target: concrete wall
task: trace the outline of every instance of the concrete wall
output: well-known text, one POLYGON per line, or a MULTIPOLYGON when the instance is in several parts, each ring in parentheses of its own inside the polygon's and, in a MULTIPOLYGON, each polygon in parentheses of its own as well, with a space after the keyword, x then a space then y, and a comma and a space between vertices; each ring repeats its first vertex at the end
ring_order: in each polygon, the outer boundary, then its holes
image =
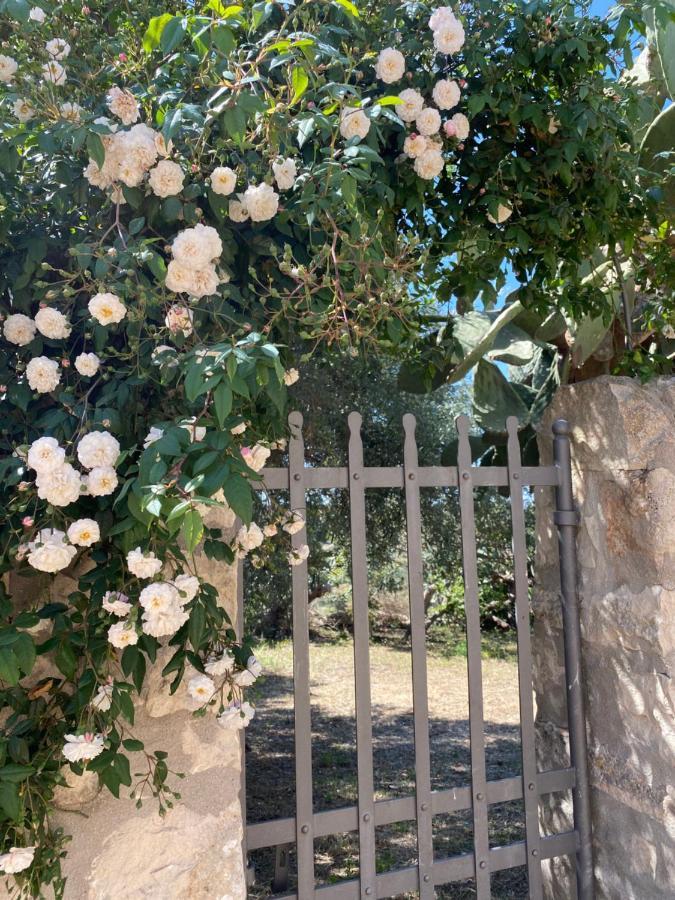
MULTIPOLYGON (((566 417, 572 425, 575 495, 581 515, 578 537, 580 603, 590 755, 597 897, 615 900, 658 900, 675 897, 675 505, 675 379, 662 379, 644 386, 628 378, 602 378, 561 388, 541 427, 540 442, 544 462, 551 462, 550 425, 555 418, 566 417)), ((538 499, 534 642, 540 770, 566 765, 565 703, 556 534, 552 526, 552 496, 542 490, 538 499)), ((547 896, 566 900, 574 895, 570 866, 565 860, 548 866, 547 896)), ((554 794, 542 811, 543 826, 550 832, 570 828, 570 800, 554 794)))
MULTIPOLYGON (((242 733, 221 728, 213 715, 195 719, 188 712, 189 705, 184 685, 172 697, 161 671, 172 651, 163 650, 148 674, 136 716, 134 734, 150 749, 167 750, 170 770, 184 773, 184 779, 169 779, 181 797, 162 819, 157 812, 157 801, 150 795, 139 811, 123 787, 120 799, 116 799, 106 790, 99 792, 97 776, 90 772, 79 778, 66 769, 70 788, 59 789, 57 800, 60 808, 52 823, 72 836, 64 866, 67 882, 64 900, 212 900, 242 900, 246 895, 242 846, 243 833, 240 798, 242 733)), ((198 571, 203 578, 216 586, 233 623, 236 619, 236 569, 197 556, 198 571)), ((57 579, 51 589, 54 598, 74 588, 57 579)), ((132 772, 145 770, 142 754, 132 754, 132 772)), ((217 510, 208 515, 210 527, 222 527, 217 510)), ((30 589, 35 594, 35 580, 31 578, 30 589)), ((44 677, 47 671, 40 671, 35 677, 44 677)))

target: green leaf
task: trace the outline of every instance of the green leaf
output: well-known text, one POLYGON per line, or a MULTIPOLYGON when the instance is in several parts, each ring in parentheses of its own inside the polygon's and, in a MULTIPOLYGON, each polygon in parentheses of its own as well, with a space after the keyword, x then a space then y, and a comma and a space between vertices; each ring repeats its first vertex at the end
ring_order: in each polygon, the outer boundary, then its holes
POLYGON ((510 416, 515 416, 520 424, 525 424, 529 417, 529 409, 513 387, 509 383, 498 367, 491 363, 481 360, 478 365, 474 381, 473 400, 473 405, 476 422, 481 428, 493 432, 506 432, 506 419, 510 416))
POLYGON ((223 55, 228 56, 233 52, 236 47, 236 39, 231 29, 220 24, 212 29, 211 34, 213 43, 216 47, 223 55))
POLYGON ((240 475, 232 474, 225 482, 223 486, 223 492, 228 503, 233 510, 242 520, 247 525, 251 522, 253 514, 253 504, 252 491, 248 481, 240 475))
POLYGON ((224 383, 220 383, 215 390, 213 396, 214 409, 219 426, 222 428, 232 409, 233 397, 232 391, 230 387, 224 383))
POLYGON ((125 749, 131 752, 136 752, 144 750, 144 745, 142 741, 134 739, 126 739, 122 742, 125 749))
POLYGON ((28 634, 20 634, 12 649, 14 655, 22 672, 26 675, 30 674, 35 663, 36 657, 36 650, 34 642, 28 634))
POLYGON ((3 647, 0 651, 0 679, 10 685, 16 685, 20 678, 20 672, 18 663, 11 649, 3 647))
POLYGON ((91 159, 92 158, 99 168, 103 167, 105 160, 105 149, 100 136, 96 133, 92 131, 87 133, 86 143, 87 151, 91 159))
POLYGON ((3 810, 7 817, 14 821, 19 822, 22 816, 22 806, 19 794, 18 784, 11 782, 0 782, 0 808, 3 810))
POLYGON ((305 69, 301 66, 295 66, 292 71, 291 76, 292 96, 290 102, 291 106, 298 102, 309 86, 309 78, 305 69))
POLYGON ((191 509, 186 514, 183 520, 181 528, 181 534, 186 545, 188 552, 192 553, 199 543, 203 535, 203 524, 200 514, 195 510, 191 509))
POLYGON ((0 768, 0 781, 7 782, 18 783, 25 780, 36 772, 35 767, 16 764, 9 764, 0 768))
POLYGON ((166 54, 171 53, 178 48, 185 38, 187 33, 188 20, 184 17, 175 16, 165 24, 160 37, 160 47, 166 54))
POLYGON ((197 653, 200 649, 204 635, 206 623, 206 615, 203 605, 199 604, 191 610, 188 628, 188 634, 191 645, 197 653))
POLYGON ((349 0, 335 0, 336 4, 341 7, 354 17, 358 18, 360 15, 358 10, 356 6, 349 0))
POLYGON ((162 34, 166 26, 174 17, 173 14, 165 13, 151 19, 146 30, 142 43, 143 49, 146 53, 150 53, 159 46, 162 34))
POLYGON ((77 658, 70 644, 63 641, 59 646, 54 657, 56 665, 61 672, 69 679, 73 679, 77 669, 77 658))

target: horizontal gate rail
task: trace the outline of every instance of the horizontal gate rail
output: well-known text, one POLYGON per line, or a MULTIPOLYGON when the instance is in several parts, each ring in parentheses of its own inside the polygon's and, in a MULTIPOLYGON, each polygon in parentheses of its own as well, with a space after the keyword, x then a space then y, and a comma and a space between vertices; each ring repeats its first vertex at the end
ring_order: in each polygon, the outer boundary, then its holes
MULTIPOLYGON (((360 414, 349 415, 348 466, 314 467, 306 465, 300 413, 290 414, 289 468, 267 467, 260 472, 255 487, 263 492, 288 491, 290 509, 305 519, 307 491, 340 489, 349 491, 358 799, 355 805, 315 812, 312 773, 308 568, 307 559, 292 568, 294 689, 295 815, 246 825, 246 852, 275 847, 276 861, 273 889, 279 900, 310 900, 317 895, 335 900, 394 897, 411 891, 424 900, 434 897, 434 886, 470 879, 474 880, 477 900, 490 900, 492 872, 527 866, 529 900, 542 900, 542 860, 567 855, 576 857, 578 900, 593 900, 593 872, 584 711, 580 675, 580 644, 570 452, 569 425, 561 420, 554 425, 554 466, 522 466, 516 419, 508 419, 507 466, 474 466, 470 446, 470 421, 464 416, 457 418, 458 454, 457 466, 419 466, 414 416, 405 416, 402 466, 364 466, 360 414), (372 738, 366 512, 366 489, 401 489, 405 500, 411 635, 415 776, 415 794, 380 801, 375 797, 372 738), (431 791, 422 531, 420 493, 425 488, 454 488, 458 489, 466 623, 471 772, 469 785, 431 791), (478 573, 474 501, 477 488, 507 488, 511 510, 517 636, 522 774, 489 781, 486 772, 478 573), (524 488, 555 487, 557 506, 553 522, 559 533, 571 763, 569 767, 539 773, 536 766, 524 488), (352 832, 358 833, 359 853, 358 877, 316 886, 315 839, 352 832), (417 835, 417 864, 378 874, 376 862, 376 827, 414 821, 417 835), (433 816, 470 811, 473 824, 473 851, 445 858, 434 858, 433 816), (523 800, 525 840, 490 848, 488 824, 489 805, 523 800), (574 831, 541 837, 538 818, 541 797, 564 790, 573 793, 574 831), (295 849, 297 891, 288 893, 290 854, 295 849)), ((306 525, 292 536, 292 549, 297 551, 306 544, 306 525)))
MULTIPOLYGON (((252 850, 293 842, 295 831, 295 817, 289 817, 251 824, 247 827, 247 849, 252 850)), ((350 806, 313 814, 314 834, 316 838, 345 832, 358 831, 358 806, 350 806)), ((416 819, 416 801, 414 796, 374 801, 375 826, 387 825, 416 819)), ((471 809, 472 803, 470 785, 431 792, 432 814, 436 815, 459 812, 471 809)), ((520 775, 487 782, 487 805, 523 799, 523 784, 520 775)), ((540 797, 553 793, 569 790, 575 788, 575 773, 571 767, 538 774, 536 795, 540 797)))

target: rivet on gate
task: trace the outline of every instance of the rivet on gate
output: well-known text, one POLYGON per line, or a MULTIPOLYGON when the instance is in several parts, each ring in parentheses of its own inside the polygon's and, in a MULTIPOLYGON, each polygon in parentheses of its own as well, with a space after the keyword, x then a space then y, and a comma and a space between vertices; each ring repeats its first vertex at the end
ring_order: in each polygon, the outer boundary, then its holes
POLYGON ((412 481, 413 480, 415 480, 415 474, 411 472, 411 473, 408 474, 408 479, 412 481))
POLYGON ((479 792, 479 793, 476 794, 476 799, 479 801, 483 801, 484 799, 484 794, 479 792))
POLYGON ((464 480, 468 480, 470 477, 469 473, 468 472, 464 472, 462 473, 462 477, 464 480))
POLYGON ((485 860, 481 860, 479 864, 479 866, 481 869, 485 869, 487 867, 487 863, 485 860))
POLYGON ((519 478, 519 474, 514 472, 512 476, 513 480, 518 480, 519 478))
POLYGON ((425 874, 423 877, 423 881, 427 883, 431 882, 431 878, 429 874, 425 874))
POLYGON ((536 858, 537 857, 539 856, 539 852, 536 848, 531 851, 531 855, 536 858))
POLYGON ((420 808, 421 808, 422 811, 426 811, 428 808, 428 803, 424 802, 426 803, 422 803, 420 808))
POLYGON ((301 831, 303 834, 307 834, 309 831, 309 826, 305 824, 301 827, 301 831))
POLYGON ((534 791, 535 789, 535 784, 531 782, 531 783, 528 784, 528 788, 530 791, 534 791))
POLYGON ((301 480, 301 477, 299 473, 297 473, 293 476, 295 481, 297 482, 301 480))
POLYGON ((365 822, 369 822, 370 820, 370 815, 369 813, 365 813, 363 816, 363 821, 365 822))
POLYGON ((359 473, 354 473, 353 475, 353 479, 355 480, 359 480, 360 476, 359 473))
POLYGON ((366 889, 365 887, 365 894, 368 896, 372 895, 372 889, 371 887, 367 887, 366 889))

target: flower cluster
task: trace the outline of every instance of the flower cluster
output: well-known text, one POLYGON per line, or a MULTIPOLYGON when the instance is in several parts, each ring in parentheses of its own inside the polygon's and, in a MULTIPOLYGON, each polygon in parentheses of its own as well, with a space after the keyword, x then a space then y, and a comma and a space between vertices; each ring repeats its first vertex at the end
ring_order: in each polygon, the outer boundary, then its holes
MULTIPOLYGON (((229 280, 229 276, 223 275, 219 276, 216 270, 216 262, 222 253, 224 245, 214 227, 198 224, 192 228, 185 229, 176 236, 171 245, 172 259, 168 264, 165 284, 168 289, 177 293, 187 293, 190 297, 201 298, 215 293, 221 281, 229 280)), ((176 315, 167 324, 171 331, 181 330, 185 332, 186 328, 177 326, 176 315)))
POLYGON ((248 658, 245 668, 237 670, 234 657, 229 652, 225 651, 220 654, 213 654, 208 657, 204 665, 205 674, 196 674, 187 682, 187 695, 202 709, 212 708, 217 714, 218 723, 228 729, 238 729, 246 727, 254 716, 255 711, 251 704, 243 700, 243 690, 253 684, 263 672, 260 662, 252 655, 248 658))

